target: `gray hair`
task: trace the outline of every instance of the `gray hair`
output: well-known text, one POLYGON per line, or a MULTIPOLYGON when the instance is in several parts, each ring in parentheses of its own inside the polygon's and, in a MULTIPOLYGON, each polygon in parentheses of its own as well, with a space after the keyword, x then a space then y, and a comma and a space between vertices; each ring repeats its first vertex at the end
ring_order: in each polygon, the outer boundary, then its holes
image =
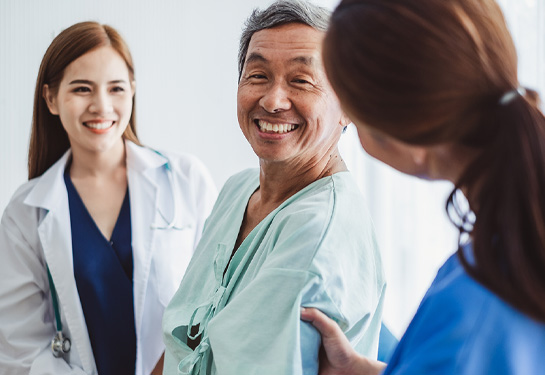
POLYGON ((271 28, 293 22, 305 24, 323 32, 327 31, 329 20, 331 13, 328 9, 313 4, 307 1, 301 0, 278 0, 264 10, 255 9, 245 23, 240 40, 238 59, 239 80, 240 80, 248 49, 251 38, 253 34, 264 29, 271 28))

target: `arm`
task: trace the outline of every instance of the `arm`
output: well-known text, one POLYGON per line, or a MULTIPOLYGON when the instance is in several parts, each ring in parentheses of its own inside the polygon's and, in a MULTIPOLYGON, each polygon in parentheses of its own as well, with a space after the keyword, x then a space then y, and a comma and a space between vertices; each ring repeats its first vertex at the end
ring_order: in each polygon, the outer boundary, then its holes
MULTIPOLYGON (((334 245, 342 246, 343 252, 334 249, 327 239, 329 223, 326 210, 316 211, 314 202, 309 202, 307 210, 286 210, 268 230, 269 236, 254 242, 262 246, 248 266, 245 279, 241 281, 225 307, 209 323, 209 337, 218 374, 310 374, 318 374, 318 353, 320 346, 320 334, 309 324, 300 320, 300 305, 320 307, 342 322, 353 344, 374 341, 374 331, 378 340, 378 324, 375 328, 374 317, 379 315, 377 311, 382 285, 377 285, 374 270, 367 272, 365 267, 350 254, 362 251, 361 247, 345 242, 341 245, 335 240, 334 245), (368 293, 355 292, 364 288, 368 293)), ((372 257, 364 257, 368 264, 372 264, 372 257)))
POLYGON ((301 315, 302 319, 311 323, 319 331, 322 336, 322 344, 323 350, 320 354, 320 370, 319 375, 379 375, 386 366, 385 363, 368 359, 358 354, 352 347, 344 334, 335 322, 319 311, 313 308, 302 308, 301 315))
POLYGON ((7 209, 0 226, 0 296, 0 364, 1 372, 6 375, 41 374, 84 374, 83 370, 71 366, 63 359, 54 357, 50 349, 51 340, 55 332, 54 320, 46 273, 43 259, 38 255, 37 224, 37 214, 35 209, 18 205, 7 209))

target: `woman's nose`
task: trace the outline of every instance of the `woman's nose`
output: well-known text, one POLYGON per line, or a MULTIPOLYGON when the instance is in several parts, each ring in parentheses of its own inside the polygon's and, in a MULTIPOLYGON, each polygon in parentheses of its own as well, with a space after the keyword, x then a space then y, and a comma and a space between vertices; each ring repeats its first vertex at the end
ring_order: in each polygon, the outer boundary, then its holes
POLYGON ((113 108, 111 97, 106 92, 98 91, 93 95, 91 103, 88 110, 92 113, 96 113, 101 114, 108 113, 112 112, 113 108))

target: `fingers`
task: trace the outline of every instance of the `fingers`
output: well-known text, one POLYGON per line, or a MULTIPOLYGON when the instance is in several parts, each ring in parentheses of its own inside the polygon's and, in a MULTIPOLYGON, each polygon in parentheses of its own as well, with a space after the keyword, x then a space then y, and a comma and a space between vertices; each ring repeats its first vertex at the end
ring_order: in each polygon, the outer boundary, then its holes
POLYGON ((323 339, 345 337, 342 331, 339 327, 336 322, 335 322, 320 311, 314 308, 301 308, 301 319, 309 322, 320 331, 323 339))
POLYGON ((323 351, 320 354, 320 374, 338 375, 354 375, 361 374, 378 375, 386 368, 384 363, 368 359, 358 354, 351 346, 348 340, 340 328, 337 323, 315 308, 301 308, 301 319, 309 322, 322 334, 322 347, 323 351))

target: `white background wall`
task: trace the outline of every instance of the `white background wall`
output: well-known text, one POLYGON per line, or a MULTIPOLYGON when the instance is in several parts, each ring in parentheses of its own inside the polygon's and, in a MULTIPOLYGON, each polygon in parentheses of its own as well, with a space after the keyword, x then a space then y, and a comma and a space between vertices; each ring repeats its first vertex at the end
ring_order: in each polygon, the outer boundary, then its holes
MULTIPOLYGON (((267 6, 270 0, 215 0, 197 1, 175 0, 100 0, 88 1, 66 0, 0 0, 0 212, 4 208, 16 188, 26 180, 27 152, 35 81, 42 56, 55 35, 72 24, 84 20, 94 20, 114 26, 127 40, 135 60, 137 87, 137 110, 140 138, 146 144, 156 148, 195 154, 208 166, 218 186, 222 186, 227 177, 244 168, 257 166, 257 160, 238 128, 236 116, 237 59, 238 41, 243 23, 253 8, 267 6)), ((451 186, 446 183, 428 183, 404 176, 364 155, 355 137, 353 128, 341 140, 342 152, 368 200, 382 250, 389 283, 385 319, 398 336, 403 332, 440 264, 456 248, 456 233, 444 215, 444 203, 451 186)), ((545 0, 501 0, 519 49, 521 82, 545 92, 545 0)), ((332 8, 338 0, 314 1, 332 8)))

